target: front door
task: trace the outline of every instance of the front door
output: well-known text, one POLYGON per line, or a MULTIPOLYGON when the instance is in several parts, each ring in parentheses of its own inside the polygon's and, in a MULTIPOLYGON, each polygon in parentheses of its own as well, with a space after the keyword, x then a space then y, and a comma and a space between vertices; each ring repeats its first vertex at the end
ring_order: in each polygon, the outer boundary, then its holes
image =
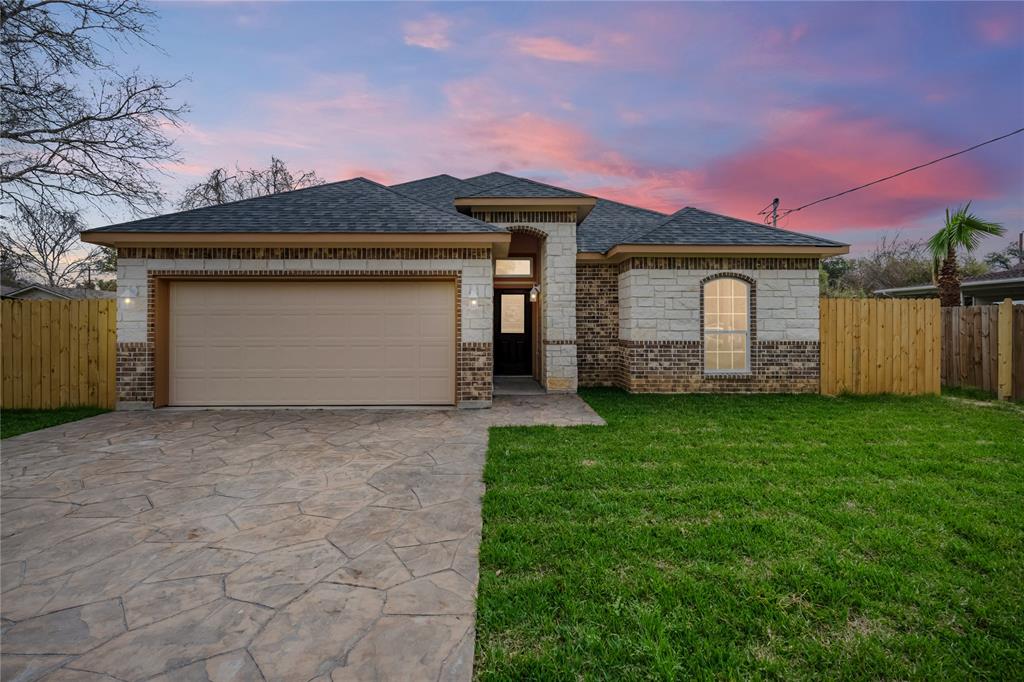
POLYGON ((528 290, 496 290, 494 312, 494 375, 530 375, 532 371, 532 309, 528 290))

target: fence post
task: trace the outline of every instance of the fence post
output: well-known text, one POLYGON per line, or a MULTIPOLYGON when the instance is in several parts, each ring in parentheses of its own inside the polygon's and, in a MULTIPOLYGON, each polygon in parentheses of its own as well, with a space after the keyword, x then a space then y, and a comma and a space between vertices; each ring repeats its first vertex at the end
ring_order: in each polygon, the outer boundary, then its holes
POLYGON ((1013 343, 1013 301, 1007 297, 999 306, 998 317, 998 399, 1003 400, 1009 400, 1012 393, 1012 385, 1013 369, 1012 365, 1013 343))

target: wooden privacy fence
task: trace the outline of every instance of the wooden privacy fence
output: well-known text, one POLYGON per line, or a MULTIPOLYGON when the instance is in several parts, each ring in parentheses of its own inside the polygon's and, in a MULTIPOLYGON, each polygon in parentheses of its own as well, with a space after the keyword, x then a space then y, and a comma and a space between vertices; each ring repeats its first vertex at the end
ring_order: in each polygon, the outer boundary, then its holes
POLYGON ((844 393, 870 394, 877 393, 920 394, 938 394, 941 389, 940 376, 941 336, 940 307, 937 299, 840 299, 822 298, 820 309, 821 393, 829 395, 844 393))
POLYGON ((0 304, 0 359, 2 363, 2 389, 0 406, 6 409, 15 408, 46 409, 73 406, 97 406, 113 408, 116 402, 115 372, 116 368, 116 300, 85 300, 49 301, 3 300, 0 304))
POLYGON ((942 308, 942 343, 943 349, 941 365, 942 385, 974 388, 1017 400, 1024 399, 1024 306, 1013 306, 1010 302, 1004 304, 942 308))

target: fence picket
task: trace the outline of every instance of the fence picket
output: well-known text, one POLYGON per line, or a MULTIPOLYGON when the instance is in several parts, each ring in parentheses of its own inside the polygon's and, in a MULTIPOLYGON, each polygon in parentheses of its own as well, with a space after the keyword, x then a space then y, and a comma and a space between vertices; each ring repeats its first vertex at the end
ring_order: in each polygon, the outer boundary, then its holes
POLYGON ((824 394, 855 393, 884 393, 921 394, 938 392, 943 356, 941 349, 943 321, 940 317, 937 302, 921 300, 863 299, 824 299, 820 304, 821 390, 824 394))
POLYGON ((113 407, 116 401, 114 362, 116 351, 116 302, 112 300, 52 301, 4 300, 0 303, 0 343, 2 347, 2 389, 0 393, 0 407, 7 409, 23 408, 48 409, 65 406, 90 405, 113 407))

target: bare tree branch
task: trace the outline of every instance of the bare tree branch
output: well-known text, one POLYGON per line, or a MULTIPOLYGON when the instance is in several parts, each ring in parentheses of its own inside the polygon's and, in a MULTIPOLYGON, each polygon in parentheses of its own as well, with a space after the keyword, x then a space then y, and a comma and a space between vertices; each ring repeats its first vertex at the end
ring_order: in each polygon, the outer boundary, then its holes
POLYGON ((106 256, 99 248, 83 250, 79 241, 79 233, 83 227, 79 212, 58 210, 43 206, 35 209, 23 207, 18 208, 16 214, 0 232, 0 248, 3 252, 5 261, 15 262, 24 273, 52 286, 73 286, 90 268, 98 272, 103 269, 103 261, 106 256))
POLYGON ((299 171, 297 176, 287 168, 286 162, 272 156, 270 165, 263 169, 243 169, 236 167, 235 175, 230 175, 225 168, 216 168, 201 182, 186 189, 178 204, 179 210, 187 210, 273 194, 324 184, 324 180, 314 171, 299 171))
POLYGON ((171 101, 171 91, 180 81, 168 82, 134 73, 120 74, 108 58, 109 47, 148 41, 146 31, 154 10, 137 0, 0 0, 0 199, 8 215, 24 208, 44 206, 57 210, 81 198, 96 205, 113 202, 124 203, 137 212, 156 209, 164 198, 154 176, 179 158, 171 136, 186 108, 171 101))

